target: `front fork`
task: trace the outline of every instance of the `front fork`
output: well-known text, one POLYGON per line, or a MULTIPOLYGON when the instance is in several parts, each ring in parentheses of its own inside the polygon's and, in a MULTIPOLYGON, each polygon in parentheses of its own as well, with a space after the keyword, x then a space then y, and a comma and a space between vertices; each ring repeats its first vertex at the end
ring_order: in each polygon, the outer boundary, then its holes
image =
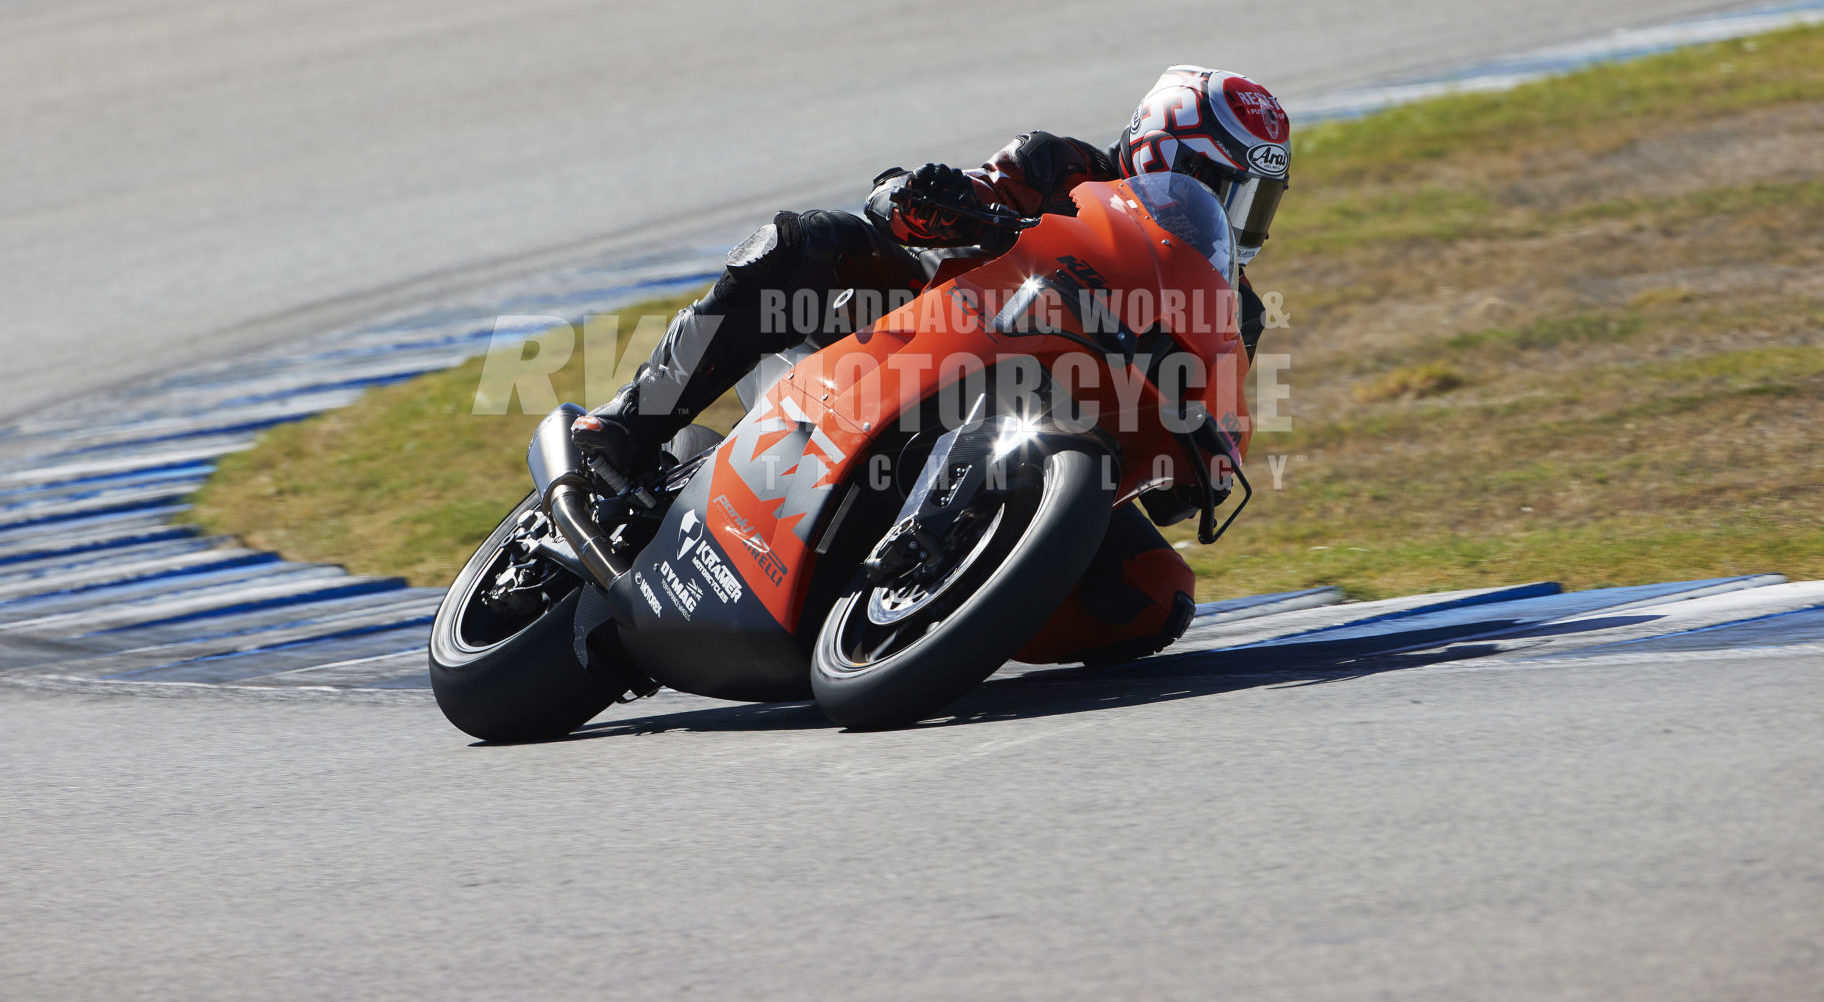
POLYGON ((942 558, 974 538, 973 524, 992 515, 1000 498, 1037 486, 1046 454, 1068 444, 1077 447, 1093 441, 1098 451, 1107 451, 1103 444, 1087 436, 1059 431, 1046 417, 984 416, 983 400, 962 426, 940 435, 889 531, 862 562, 863 573, 872 584, 881 585, 901 580, 917 583, 940 575, 949 562, 942 558))

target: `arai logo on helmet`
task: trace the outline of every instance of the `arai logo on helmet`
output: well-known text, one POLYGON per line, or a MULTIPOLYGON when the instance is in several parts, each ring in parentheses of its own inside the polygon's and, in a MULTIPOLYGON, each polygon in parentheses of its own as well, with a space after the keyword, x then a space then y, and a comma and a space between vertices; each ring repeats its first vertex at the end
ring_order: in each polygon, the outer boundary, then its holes
POLYGON ((1269 177, 1283 177, 1287 171, 1289 159, 1286 149, 1280 146, 1263 144, 1254 147, 1249 151, 1248 160, 1251 166, 1262 174, 1269 177))

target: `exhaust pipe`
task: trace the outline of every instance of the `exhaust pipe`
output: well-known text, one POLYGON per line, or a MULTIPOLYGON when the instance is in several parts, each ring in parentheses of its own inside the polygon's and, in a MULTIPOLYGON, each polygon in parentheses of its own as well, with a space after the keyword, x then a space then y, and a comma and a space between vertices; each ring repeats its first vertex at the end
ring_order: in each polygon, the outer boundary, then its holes
POLYGON ((541 420, 528 448, 527 466, 547 514, 597 584, 605 589, 630 569, 627 563, 612 550, 607 536, 590 511, 591 484, 585 472, 584 462, 571 437, 570 425, 587 411, 575 404, 564 403, 541 420))

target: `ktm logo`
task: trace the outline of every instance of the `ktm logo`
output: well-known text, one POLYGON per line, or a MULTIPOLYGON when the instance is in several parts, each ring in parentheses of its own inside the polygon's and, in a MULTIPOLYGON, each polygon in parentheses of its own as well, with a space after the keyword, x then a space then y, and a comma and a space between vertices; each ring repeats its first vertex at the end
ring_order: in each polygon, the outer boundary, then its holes
POLYGON ((735 428, 724 447, 730 471, 740 478, 763 506, 775 505, 769 517, 776 522, 789 524, 792 532, 807 542, 812 520, 804 517, 817 508, 829 492, 824 480, 829 471, 842 465, 847 453, 813 420, 786 391, 776 390, 765 398, 761 407, 735 428))
POLYGON ((1089 289, 1108 289, 1108 281, 1088 263, 1072 255, 1062 255, 1056 259, 1080 286, 1089 289))

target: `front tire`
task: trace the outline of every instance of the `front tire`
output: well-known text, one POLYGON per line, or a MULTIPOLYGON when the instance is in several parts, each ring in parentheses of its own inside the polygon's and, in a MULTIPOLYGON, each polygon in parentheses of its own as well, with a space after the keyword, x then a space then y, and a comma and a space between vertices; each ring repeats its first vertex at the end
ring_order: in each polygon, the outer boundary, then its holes
POLYGON ((994 518, 984 537, 936 587, 952 594, 910 597, 860 581, 838 600, 821 629, 814 652, 811 680, 818 707, 835 722, 856 729, 901 726, 932 715, 998 670, 1055 611, 1083 575, 1107 530, 1114 491, 1102 481, 1100 456, 1066 449, 1045 458, 1043 482, 1031 498, 1011 498, 994 518))
POLYGON ((504 549, 519 517, 537 507, 537 495, 529 495, 507 516, 469 560, 446 593, 434 619, 429 646, 431 684, 439 706, 451 723, 473 737, 492 742, 524 742, 562 737, 588 721, 624 693, 589 671, 577 658, 573 643, 575 614, 583 583, 569 577, 570 587, 534 615, 514 618, 489 610, 481 599, 482 586, 503 559, 504 549))

